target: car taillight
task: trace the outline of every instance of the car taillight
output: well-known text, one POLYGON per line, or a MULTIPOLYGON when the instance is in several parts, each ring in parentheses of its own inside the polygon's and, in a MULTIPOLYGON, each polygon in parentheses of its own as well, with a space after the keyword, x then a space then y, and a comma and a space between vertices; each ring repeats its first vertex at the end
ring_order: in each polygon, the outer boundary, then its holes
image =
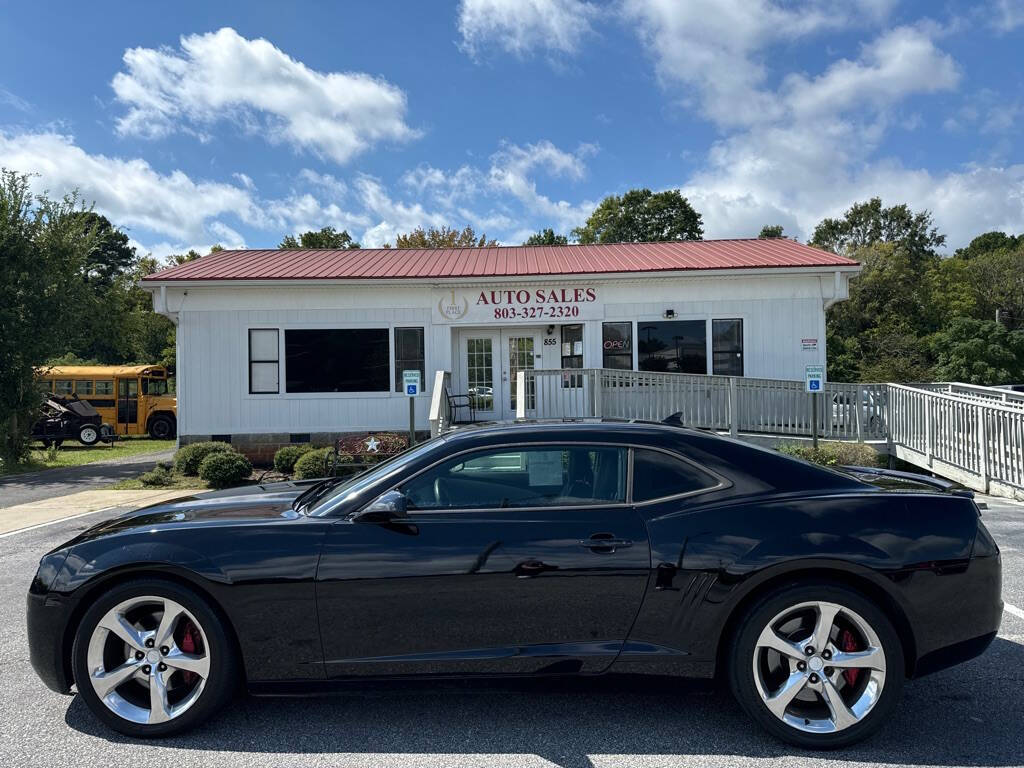
POLYGON ((972 550, 972 557, 994 557, 999 555, 999 548, 991 535, 979 518, 977 527, 977 531, 972 550))

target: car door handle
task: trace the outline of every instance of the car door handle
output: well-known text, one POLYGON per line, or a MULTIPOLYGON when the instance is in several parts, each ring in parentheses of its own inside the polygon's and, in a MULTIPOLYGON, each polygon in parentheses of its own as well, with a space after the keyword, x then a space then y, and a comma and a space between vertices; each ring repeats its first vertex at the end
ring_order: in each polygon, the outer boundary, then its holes
POLYGON ((608 533, 594 533, 590 539, 578 541, 579 545, 592 551, 597 552, 610 554, 615 552, 618 548, 624 548, 632 546, 633 542, 629 540, 617 538, 612 534, 608 533))

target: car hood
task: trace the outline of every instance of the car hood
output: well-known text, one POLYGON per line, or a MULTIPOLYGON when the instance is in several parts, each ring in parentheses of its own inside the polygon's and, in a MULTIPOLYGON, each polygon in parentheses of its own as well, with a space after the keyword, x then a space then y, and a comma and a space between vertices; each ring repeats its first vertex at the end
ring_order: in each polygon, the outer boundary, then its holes
POLYGON ((260 485, 192 495, 131 510, 95 525, 64 545, 67 547, 98 538, 142 530, 155 530, 169 527, 242 524, 249 524, 284 518, 296 518, 302 516, 292 508, 293 501, 314 483, 308 482, 286 482, 260 485))

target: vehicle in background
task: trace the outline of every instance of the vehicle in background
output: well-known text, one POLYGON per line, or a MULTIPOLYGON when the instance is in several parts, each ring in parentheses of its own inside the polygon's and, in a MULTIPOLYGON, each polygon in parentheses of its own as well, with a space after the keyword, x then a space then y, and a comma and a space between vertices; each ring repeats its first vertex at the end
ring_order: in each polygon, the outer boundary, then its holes
POLYGON ((53 445, 59 446, 66 440, 77 440, 85 446, 92 446, 100 441, 111 442, 116 438, 110 425, 102 422, 102 418, 95 408, 73 396, 68 397, 52 396, 45 401, 41 410, 41 417, 32 427, 32 437, 42 442, 47 448, 53 445))
POLYGON ((1000 389, 1004 389, 1016 392, 1024 392, 1024 382, 1019 384, 1010 384, 998 385, 994 388, 1000 389))
MULTIPOLYGON (((884 403, 882 396, 868 389, 861 390, 860 419, 861 428, 865 433, 876 434, 882 432, 883 422, 882 418, 884 403)), ((832 423, 834 428, 841 429, 854 429, 856 425, 857 414, 852 404, 852 400, 856 399, 854 395, 843 393, 835 393, 832 399, 832 423)))
POLYGON ((79 400, 87 403, 99 413, 101 421, 111 425, 115 434, 119 436, 147 434, 154 439, 170 439, 177 434, 176 397, 173 393, 173 380, 168 377, 167 369, 158 365, 136 365, 132 366, 56 366, 41 371, 39 376, 44 392, 61 397, 77 396, 79 400))

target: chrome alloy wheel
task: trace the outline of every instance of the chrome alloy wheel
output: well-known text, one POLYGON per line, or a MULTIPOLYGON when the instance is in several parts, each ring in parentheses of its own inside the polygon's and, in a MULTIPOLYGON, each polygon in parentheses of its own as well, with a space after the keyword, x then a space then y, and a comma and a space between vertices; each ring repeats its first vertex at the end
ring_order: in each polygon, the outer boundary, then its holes
POLYGON ((886 660, 882 645, 874 629, 856 612, 835 603, 814 601, 798 604, 781 611, 765 626, 755 645, 753 668, 755 684, 765 706, 778 718, 793 728, 810 733, 832 733, 844 730, 861 722, 878 702, 885 684, 886 660))
POLYGON ((89 682, 99 699, 120 718, 139 724, 158 724, 172 720, 184 713, 198 700, 204 689, 210 672, 209 646, 203 628, 187 609, 170 599, 148 595, 130 598, 116 605, 101 618, 91 634, 87 651, 89 682))

